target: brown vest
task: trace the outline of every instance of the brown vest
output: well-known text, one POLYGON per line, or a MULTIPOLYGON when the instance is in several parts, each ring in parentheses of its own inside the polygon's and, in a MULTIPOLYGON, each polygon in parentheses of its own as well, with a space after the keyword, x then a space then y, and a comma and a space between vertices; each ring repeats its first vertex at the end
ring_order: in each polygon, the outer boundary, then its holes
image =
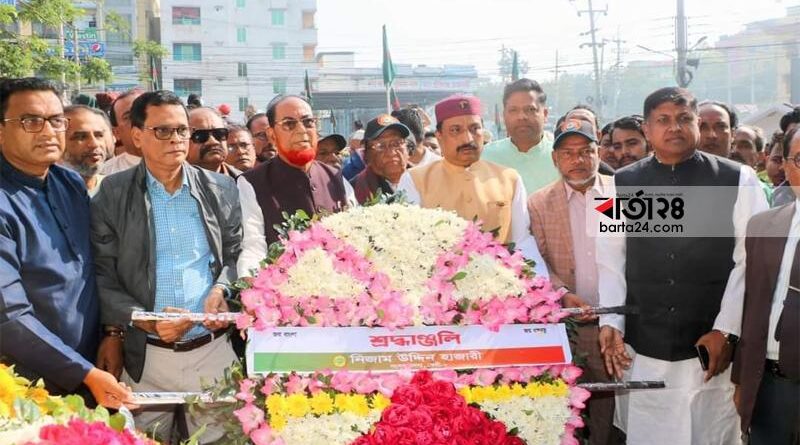
POLYGON ((440 208, 454 211, 463 218, 470 220, 477 219, 483 221, 483 229, 487 231, 499 229, 497 239, 503 243, 509 243, 511 234, 511 206, 519 176, 515 170, 486 161, 479 161, 466 168, 453 165, 444 160, 440 160, 427 165, 411 169, 409 173, 421 198, 421 206, 427 208, 440 208))
POLYGON ((336 213, 346 208, 347 200, 341 171, 320 162, 313 161, 308 173, 290 165, 278 157, 276 157, 246 172, 242 176, 250 182, 254 189, 257 200, 262 212, 265 225, 265 238, 269 244, 278 240, 278 234, 273 226, 281 224, 284 220, 282 212, 292 215, 298 210, 303 210, 310 216, 321 213, 336 213))

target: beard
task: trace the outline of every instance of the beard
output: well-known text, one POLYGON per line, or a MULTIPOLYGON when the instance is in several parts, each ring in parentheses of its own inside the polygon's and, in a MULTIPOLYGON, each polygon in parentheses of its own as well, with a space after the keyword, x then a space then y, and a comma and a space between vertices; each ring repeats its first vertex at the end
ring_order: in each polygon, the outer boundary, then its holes
POLYGON ((279 146, 278 147, 278 152, 282 158, 292 165, 298 167, 304 167, 315 159, 317 151, 314 146, 301 150, 286 150, 279 146))

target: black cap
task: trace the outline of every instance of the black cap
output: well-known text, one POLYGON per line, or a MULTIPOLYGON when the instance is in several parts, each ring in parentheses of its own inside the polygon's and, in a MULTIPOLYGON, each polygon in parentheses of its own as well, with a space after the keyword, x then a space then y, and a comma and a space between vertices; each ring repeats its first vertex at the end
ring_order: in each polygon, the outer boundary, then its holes
POLYGON ((323 141, 328 140, 333 140, 336 144, 337 148, 337 152, 342 150, 343 148, 347 146, 347 142, 345 138, 341 135, 337 134, 332 134, 325 136, 321 137, 318 141, 318 145, 322 143, 323 141))
POLYGON ((410 130, 398 120, 390 115, 386 114, 382 114, 368 122, 365 129, 364 137, 364 141, 376 139, 385 131, 389 129, 395 129, 401 133, 401 137, 405 138, 410 135, 410 130))
POLYGON ((554 133, 554 138, 553 147, 557 148, 560 142, 567 136, 575 134, 583 136, 593 142, 598 142, 596 136, 595 130, 593 125, 586 121, 573 118, 566 118, 556 129, 554 133))

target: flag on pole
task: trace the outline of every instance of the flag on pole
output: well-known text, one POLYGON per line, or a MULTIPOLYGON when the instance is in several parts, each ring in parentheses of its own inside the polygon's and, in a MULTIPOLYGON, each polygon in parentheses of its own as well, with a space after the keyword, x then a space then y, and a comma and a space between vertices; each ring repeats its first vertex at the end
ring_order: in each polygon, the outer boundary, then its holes
POLYGON ((512 81, 517 81, 520 77, 518 55, 516 50, 514 50, 513 53, 513 57, 511 73, 511 77, 512 81))
POLYGON ((383 79, 386 91, 386 105, 387 113, 391 113, 392 105, 391 94, 393 82, 395 77, 395 68, 392 62, 389 50, 386 28, 386 25, 383 25, 383 63, 382 65, 383 79))
POLYGON ((392 86, 395 76, 395 68, 392 62, 388 44, 386 25, 383 25, 383 62, 382 66, 383 76, 384 85, 388 88, 392 86))
POLYGON ((393 111, 397 111, 400 110, 401 106, 399 98, 394 87, 390 87, 390 93, 391 107, 393 111))
POLYGON ((311 84, 308 73, 308 70, 305 70, 305 78, 304 82, 305 88, 305 92, 306 98, 311 105, 313 106, 313 101, 311 89, 311 84))

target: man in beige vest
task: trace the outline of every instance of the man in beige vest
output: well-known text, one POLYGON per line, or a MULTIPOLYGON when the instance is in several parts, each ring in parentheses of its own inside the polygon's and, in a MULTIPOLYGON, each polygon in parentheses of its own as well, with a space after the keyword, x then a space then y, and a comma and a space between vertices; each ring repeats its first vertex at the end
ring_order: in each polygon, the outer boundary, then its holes
POLYGON ((483 148, 483 130, 480 101, 475 96, 453 95, 436 104, 437 137, 441 145, 443 159, 409 170, 401 178, 397 189, 404 192, 408 201, 426 208, 439 208, 454 211, 463 218, 470 220, 477 219, 483 222, 483 230, 496 231, 498 241, 505 244, 513 242, 526 258, 536 262, 535 272, 539 276, 548 277, 547 269, 530 230, 530 219, 526 204, 527 194, 521 178, 515 170, 479 159, 483 148))

